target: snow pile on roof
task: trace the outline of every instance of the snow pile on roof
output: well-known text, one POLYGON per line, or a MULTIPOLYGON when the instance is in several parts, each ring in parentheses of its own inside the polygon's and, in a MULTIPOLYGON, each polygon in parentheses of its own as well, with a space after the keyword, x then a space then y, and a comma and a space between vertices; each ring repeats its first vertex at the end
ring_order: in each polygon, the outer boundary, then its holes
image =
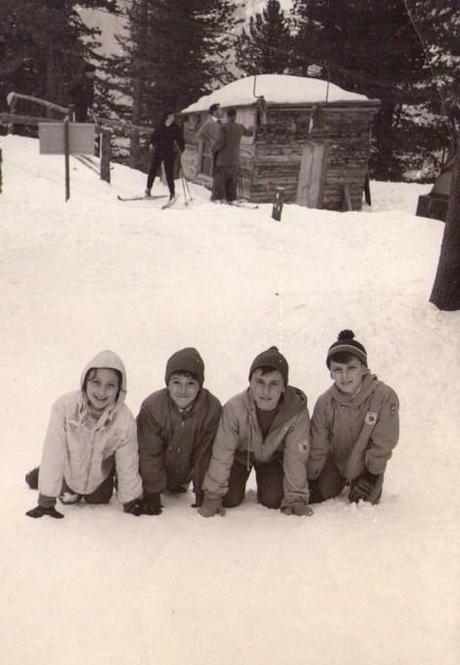
POLYGON ((263 74, 239 79, 203 97, 183 110, 183 112, 190 112, 207 110, 212 103, 219 103, 222 107, 234 106, 251 105, 255 103, 256 99, 255 95, 263 95, 267 103, 310 103, 325 102, 327 97, 328 102, 347 101, 368 101, 367 96, 344 90, 331 82, 327 91, 328 82, 317 78, 311 78, 288 75, 263 74))

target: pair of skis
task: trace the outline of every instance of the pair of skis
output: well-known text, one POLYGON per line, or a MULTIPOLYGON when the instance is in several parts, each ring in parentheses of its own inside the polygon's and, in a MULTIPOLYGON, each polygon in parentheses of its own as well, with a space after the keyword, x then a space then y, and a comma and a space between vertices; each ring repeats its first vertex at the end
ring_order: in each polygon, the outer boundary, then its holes
MULTIPOLYGON (((167 195, 153 195, 149 197, 143 196, 138 196, 126 197, 119 195, 117 195, 118 200, 123 202, 138 201, 144 200, 145 201, 150 201, 159 199, 166 198, 167 195)), ((162 204, 161 209, 165 209, 170 207, 174 205, 178 200, 174 198, 169 200, 163 205, 162 204)), ((186 200, 186 205, 188 202, 186 200)))

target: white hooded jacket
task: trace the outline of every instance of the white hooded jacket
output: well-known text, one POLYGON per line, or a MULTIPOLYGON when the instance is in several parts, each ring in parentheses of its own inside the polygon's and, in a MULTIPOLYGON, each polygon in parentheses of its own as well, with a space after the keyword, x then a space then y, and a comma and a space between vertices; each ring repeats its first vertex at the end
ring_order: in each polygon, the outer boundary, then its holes
POLYGON ((49 423, 44 443, 39 476, 39 494, 45 498, 55 498, 61 493, 64 480, 70 489, 79 494, 91 494, 109 476, 115 463, 118 485, 118 499, 123 505, 142 496, 142 484, 139 472, 138 446, 135 420, 129 408, 124 404, 127 388, 126 371, 122 361, 114 352, 107 350, 99 353, 88 363, 81 375, 80 389, 63 395, 53 404, 49 423), (88 371, 93 368, 105 368, 117 370, 121 373, 122 383, 117 402, 106 408, 96 425, 88 426, 85 419, 87 404, 83 388, 85 378, 88 371))

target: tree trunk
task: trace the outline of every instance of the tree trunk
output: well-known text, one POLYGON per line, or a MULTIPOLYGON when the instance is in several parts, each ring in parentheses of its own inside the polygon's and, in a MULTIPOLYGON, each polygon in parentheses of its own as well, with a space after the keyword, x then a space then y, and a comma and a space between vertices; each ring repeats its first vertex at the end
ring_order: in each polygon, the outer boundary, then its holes
POLYGON ((457 147, 446 221, 437 271, 431 295, 430 300, 438 309, 446 311, 460 310, 460 146, 457 147))

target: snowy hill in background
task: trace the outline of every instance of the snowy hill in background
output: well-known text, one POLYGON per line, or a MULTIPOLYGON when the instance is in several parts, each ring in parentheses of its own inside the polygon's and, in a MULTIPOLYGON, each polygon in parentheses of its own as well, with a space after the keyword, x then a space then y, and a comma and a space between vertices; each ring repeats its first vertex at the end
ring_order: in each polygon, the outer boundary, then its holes
MULTIPOLYGON (((115 194, 140 193, 145 185, 145 175, 115 163, 110 186, 75 159, 71 159, 71 199, 64 203, 64 159, 60 156, 39 156, 37 140, 0 136, 3 159, 3 191, 0 195, 1 327, 0 362, 3 392, 0 408, 4 457, 0 469, 2 544, 1 552, 0 659, 6 665, 357 665, 457 665, 459 650, 459 465, 458 445, 460 312, 441 312, 428 302, 438 260, 443 223, 414 216, 417 199, 430 186, 371 182, 373 205, 360 212, 340 213, 285 205, 281 223, 272 221, 268 203, 252 211, 211 204, 208 190, 193 185, 194 205, 161 211, 154 200, 120 204, 115 194), (311 518, 287 517, 256 504, 253 477, 245 502, 222 518, 202 519, 190 506, 193 494, 165 498, 161 517, 124 515, 115 497, 108 506, 64 506, 64 520, 32 520, 24 516, 37 497, 24 483, 24 473, 38 462, 51 404, 57 396, 77 386, 83 364, 100 349, 111 348, 122 356, 128 370, 128 404, 135 414, 146 395, 163 386, 166 357, 183 346, 196 345, 206 361, 206 386, 223 401, 246 386, 249 365, 257 353, 275 343, 289 360, 291 382, 307 392, 310 408, 330 383, 324 360, 327 349, 341 328, 350 327, 367 348, 371 369, 398 392, 401 403, 401 439, 388 468, 380 506, 349 505, 344 495, 317 507, 311 518)), ((156 181, 156 194, 166 189, 156 181)))

